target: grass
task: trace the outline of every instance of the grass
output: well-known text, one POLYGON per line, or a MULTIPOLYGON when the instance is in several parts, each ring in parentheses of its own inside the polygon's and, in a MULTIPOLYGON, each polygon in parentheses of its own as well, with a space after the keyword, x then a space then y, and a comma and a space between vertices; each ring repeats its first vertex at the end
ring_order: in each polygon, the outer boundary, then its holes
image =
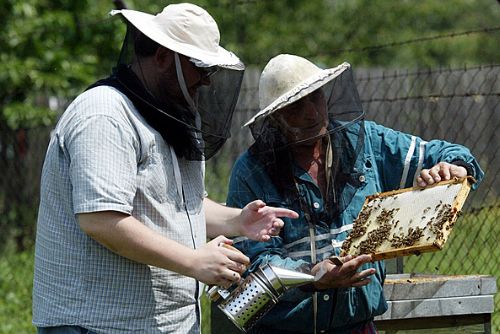
POLYGON ((9 249, 5 249, 0 256, 0 333, 13 334, 35 333, 36 331, 31 322, 32 315, 31 310, 31 299, 33 271, 33 251, 27 251, 20 253, 16 253, 9 249))
MULTIPOLYGON (((433 253, 425 253, 419 256, 410 256, 405 259, 405 271, 409 272, 457 275, 472 274, 483 274, 492 275, 497 278, 497 287, 500 287, 500 248, 497 244, 500 240, 500 208, 489 208, 476 213, 461 216, 443 250, 433 253)), ((0 334, 25 334, 36 333, 35 329, 31 324, 31 295, 33 271, 33 251, 29 250, 21 253, 16 253, 7 247, 0 256, 0 334)), ((207 299, 203 296, 202 301, 203 325, 203 334, 210 334, 210 305, 207 299)), ((500 293, 495 296, 495 312, 492 318, 492 333, 500 332, 500 293)))

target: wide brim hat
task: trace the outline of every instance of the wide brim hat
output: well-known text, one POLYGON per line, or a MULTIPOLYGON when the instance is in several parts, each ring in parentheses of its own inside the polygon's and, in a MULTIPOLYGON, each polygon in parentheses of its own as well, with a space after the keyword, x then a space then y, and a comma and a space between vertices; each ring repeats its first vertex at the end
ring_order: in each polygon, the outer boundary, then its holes
POLYGON ((325 85, 340 75, 341 73, 350 68, 350 64, 345 62, 336 67, 327 69, 322 69, 306 59, 298 56, 286 54, 281 54, 271 59, 267 64, 262 72, 259 83, 259 105, 260 111, 243 125, 248 126, 260 119, 266 117, 283 108, 297 101, 325 85))
POLYGON ((124 9, 111 11, 109 15, 115 15, 120 14, 130 23, 145 35, 159 44, 173 51, 184 55, 198 61, 207 67, 214 66, 229 67, 233 67, 237 68, 244 67, 240 60, 236 55, 220 46, 220 35, 217 24, 210 14, 202 8, 193 4, 184 3, 180 4, 172 4, 165 7, 162 12, 155 15, 148 14, 139 11, 124 9))

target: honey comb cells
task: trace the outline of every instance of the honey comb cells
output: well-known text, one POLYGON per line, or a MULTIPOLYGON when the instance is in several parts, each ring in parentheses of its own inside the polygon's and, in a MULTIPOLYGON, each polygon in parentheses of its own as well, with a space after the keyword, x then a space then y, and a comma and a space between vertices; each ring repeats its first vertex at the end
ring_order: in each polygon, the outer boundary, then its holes
POLYGON ((442 249, 452 230, 470 190, 470 185, 474 180, 469 177, 442 182, 425 188, 415 187, 377 194, 367 197, 361 210, 353 224, 353 228, 349 236, 342 245, 342 255, 350 254, 352 255, 371 254, 374 260, 384 259, 439 250, 442 249))

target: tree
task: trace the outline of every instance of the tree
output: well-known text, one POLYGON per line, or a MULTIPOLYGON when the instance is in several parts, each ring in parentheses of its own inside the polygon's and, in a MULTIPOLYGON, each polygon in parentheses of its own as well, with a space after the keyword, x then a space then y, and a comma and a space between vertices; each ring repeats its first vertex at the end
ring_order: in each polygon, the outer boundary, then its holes
POLYGON ((271 57, 279 53, 295 53, 332 66, 346 60, 355 66, 400 67, 404 68, 422 66, 498 63, 498 45, 500 41, 500 35, 498 29, 489 33, 474 33, 419 42, 362 50, 370 46, 382 45, 434 36, 440 36, 499 26, 500 6, 497 2, 489 0, 470 1, 466 0, 439 1, 435 0, 412 1, 364 0, 335 1, 331 0, 311 1, 290 0, 286 1, 243 0, 239 1, 206 1, 217 10, 216 17, 221 24, 224 40, 228 40, 227 45, 243 58, 246 63, 262 65, 271 57))
MULTIPOLYGON (((363 49, 371 46, 416 39, 426 36, 436 36, 496 26, 500 12, 499 3, 489 0, 415 1, 325 0, 310 1, 292 0, 267 1, 263 0, 200 0, 195 2, 210 11, 220 25, 222 44, 234 51, 248 64, 263 65, 271 57, 279 53, 295 53, 332 66, 346 60, 358 66, 407 67, 498 62, 499 32, 473 34, 409 44, 363 49)), ((4 0, 0 13, 0 19, 3 24, 3 33, 0 37, 0 92, 1 120, 13 128, 52 124, 56 115, 49 106, 49 97, 72 98, 86 86, 109 72, 117 57, 125 29, 118 18, 108 19, 107 14, 114 6, 114 1, 82 0, 78 1, 62 0, 4 0)), ((127 7, 154 13, 169 2, 123 0, 127 7)))
MULTIPOLYGON (((2 175, 0 182, 0 245, 6 245, 6 240, 14 240, 17 249, 21 250, 33 242, 34 223, 38 204, 38 185, 40 161, 43 157, 43 145, 41 152, 33 149, 39 134, 45 127, 53 125, 61 108, 60 102, 70 98, 111 66, 109 54, 117 54, 120 38, 118 21, 104 23, 107 11, 112 8, 111 3, 82 1, 42 1, 38 0, 18 1, 3 1, 0 13, 0 20, 3 26, 3 32, 0 37, 0 164, 2 175)), ((40 138, 45 141, 48 136, 40 138)))

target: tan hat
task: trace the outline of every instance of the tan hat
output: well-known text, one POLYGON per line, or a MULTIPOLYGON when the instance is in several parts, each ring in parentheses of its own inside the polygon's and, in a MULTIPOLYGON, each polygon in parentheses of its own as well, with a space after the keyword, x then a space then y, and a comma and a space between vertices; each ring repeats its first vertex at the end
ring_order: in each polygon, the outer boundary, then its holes
POLYGON ((346 70, 350 68, 350 64, 345 62, 337 67, 328 69, 321 69, 306 59, 298 56, 286 54, 280 54, 269 61, 262 72, 259 84, 259 108, 262 109, 243 126, 248 126, 260 118, 265 117, 284 107, 293 103, 316 90, 329 82, 346 70))
POLYGON ((172 4, 165 7, 161 13, 153 15, 137 11, 124 9, 111 11, 110 15, 120 14, 145 35, 159 44, 173 51, 198 60, 206 66, 243 66, 238 57, 220 46, 220 35, 217 24, 209 13, 202 8, 192 4, 184 3, 179 4, 172 4))

